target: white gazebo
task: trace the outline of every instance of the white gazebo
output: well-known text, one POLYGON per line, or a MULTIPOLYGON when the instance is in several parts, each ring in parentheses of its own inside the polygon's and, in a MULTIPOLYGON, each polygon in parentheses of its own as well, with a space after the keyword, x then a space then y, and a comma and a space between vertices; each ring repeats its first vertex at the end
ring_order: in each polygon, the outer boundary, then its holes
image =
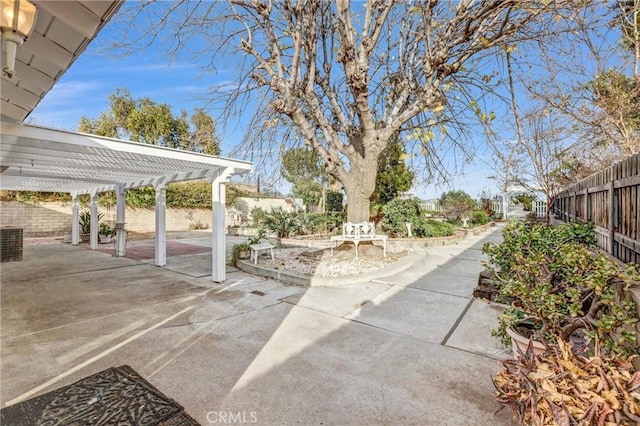
MULTIPOLYGON (((91 1, 36 1, 37 15, 32 32, 24 43, 15 47, 15 72, 2 74, 0 89, 0 190, 68 192, 72 195, 72 244, 79 244, 78 215, 78 195, 89 194, 91 198, 91 249, 97 248, 97 195, 101 192, 115 190, 117 202, 117 222, 122 233, 125 220, 125 193, 128 189, 153 185, 156 194, 155 229, 156 233, 155 264, 163 267, 166 263, 165 193, 167 183, 205 178, 212 182, 212 281, 223 282, 225 278, 225 182, 234 174, 250 172, 253 166, 247 162, 84 134, 29 125, 22 123, 122 5, 123 1, 95 0, 91 1)), ((120 236, 116 254, 124 254, 124 238, 120 236)), ((3 44, 2 59, 4 63, 6 40, 3 44)))

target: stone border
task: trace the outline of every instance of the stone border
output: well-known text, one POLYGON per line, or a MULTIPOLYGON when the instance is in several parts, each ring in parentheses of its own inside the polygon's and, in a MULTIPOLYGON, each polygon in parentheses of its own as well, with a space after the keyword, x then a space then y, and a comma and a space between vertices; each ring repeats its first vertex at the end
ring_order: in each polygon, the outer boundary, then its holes
POLYGON ((254 264, 245 260, 238 260, 236 266, 241 270, 248 273, 278 280, 286 284, 307 287, 340 287, 346 285, 362 282, 366 282, 403 272, 425 257, 421 254, 410 254, 386 267, 362 274, 334 277, 319 277, 299 275, 289 271, 282 270, 278 270, 254 264))
MULTIPOLYGON (((286 284, 307 287, 336 287, 361 282, 366 282, 402 272, 425 257, 427 247, 441 246, 457 244, 463 240, 469 235, 477 236, 495 225, 494 221, 465 232, 456 231, 456 235, 451 236, 421 239, 397 238, 387 240, 388 247, 399 244, 409 249, 411 253, 402 259, 391 264, 387 267, 363 274, 334 277, 316 277, 296 274, 285 270, 278 270, 254 264, 245 260, 237 260, 237 268, 248 273, 278 280, 286 284)), ((330 248, 330 240, 312 240, 280 239, 280 247, 285 248, 303 247, 314 248, 330 248)))

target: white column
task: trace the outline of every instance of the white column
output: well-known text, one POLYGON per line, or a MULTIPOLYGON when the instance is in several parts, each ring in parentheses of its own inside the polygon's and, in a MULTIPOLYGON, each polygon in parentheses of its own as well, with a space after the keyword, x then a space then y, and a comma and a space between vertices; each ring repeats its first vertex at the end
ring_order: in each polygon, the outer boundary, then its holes
POLYGON ((126 255, 126 235, 124 226, 125 222, 125 201, 126 189, 121 185, 116 188, 116 234, 115 257, 122 257, 126 255))
POLYGON ((503 196, 502 208, 503 210, 503 219, 508 219, 508 202, 507 193, 504 193, 503 196))
POLYGON ((90 248, 93 250, 97 249, 98 245, 98 230, 99 222, 98 217, 97 194, 96 192, 91 192, 90 197, 91 202, 90 207, 91 222, 90 223, 90 248))
POLYGON ((72 229, 71 233, 72 237, 72 245, 77 246, 79 243, 79 199, 78 194, 74 192, 70 195, 72 195, 72 229))
POLYGON ((212 187, 212 277, 212 281, 221 283, 226 280, 226 264, 225 209, 225 183, 230 174, 226 171, 212 181, 212 187))
POLYGON ((166 265, 166 188, 164 183, 155 186, 155 266, 162 266, 166 265))

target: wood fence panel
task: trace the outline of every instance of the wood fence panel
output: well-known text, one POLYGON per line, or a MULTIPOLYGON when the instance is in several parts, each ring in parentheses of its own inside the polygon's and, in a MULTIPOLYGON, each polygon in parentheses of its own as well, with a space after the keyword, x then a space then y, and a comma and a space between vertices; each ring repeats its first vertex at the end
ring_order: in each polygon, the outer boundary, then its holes
POLYGON ((640 152, 586 178, 561 192, 554 203, 554 212, 557 218, 565 221, 572 220, 593 222, 597 228, 596 233, 599 247, 623 261, 640 263, 640 152))

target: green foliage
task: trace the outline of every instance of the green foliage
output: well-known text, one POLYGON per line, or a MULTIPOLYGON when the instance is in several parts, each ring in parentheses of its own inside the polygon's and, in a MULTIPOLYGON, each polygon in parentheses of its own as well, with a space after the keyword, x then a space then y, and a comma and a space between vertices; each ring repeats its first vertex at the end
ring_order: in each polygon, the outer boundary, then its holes
POLYGON ((266 221, 266 228, 276 233, 277 238, 287 238, 292 234, 297 233, 302 227, 297 213, 290 213, 281 208, 272 208, 270 212, 267 214, 266 221))
POLYGON ((478 211, 472 211, 471 214, 471 224, 478 226, 479 225, 483 225, 488 223, 489 221, 489 217, 485 211, 481 210, 476 210, 478 211))
POLYGON ((243 252, 249 252, 250 250, 250 245, 247 241, 242 243, 236 244, 232 247, 231 259, 231 263, 233 266, 237 266, 237 262, 239 258, 240 253, 243 252))
POLYGON ((456 219, 460 220, 468 217, 471 211, 475 209, 477 205, 475 200, 465 192, 461 190, 452 190, 442 195, 439 201, 439 203, 444 210, 445 217, 448 219, 456 219))
POLYGON ((623 273, 615 262, 603 254, 594 252, 590 247, 595 241, 593 226, 573 223, 553 227, 522 221, 505 226, 504 242, 498 246, 485 245, 482 250, 489 255, 490 268, 495 271, 497 280, 501 283, 500 293, 505 298, 513 301, 512 306, 499 319, 500 327, 493 334, 504 339, 506 329, 524 318, 535 324, 535 338, 553 343, 558 337, 567 341, 576 336, 589 342, 599 341, 603 351, 624 354, 640 351, 634 326, 638 321, 637 311, 631 300, 620 300, 619 295, 640 277, 636 266, 630 267, 627 273, 623 273))
POLYGON ((256 206, 257 207, 252 208, 250 213, 252 220, 254 226, 258 226, 262 225, 266 223, 267 217, 267 213, 265 210, 260 207, 256 206))
POLYGON ((326 213, 313 213, 305 214, 302 219, 302 228, 306 234, 326 233, 330 233, 335 230, 340 228, 345 219, 344 213, 340 212, 328 212, 326 213))
POLYGON ((78 131, 114 138, 129 139, 133 141, 180 149, 202 152, 213 155, 219 155, 219 141, 215 134, 216 128, 214 119, 202 109, 196 109, 191 118, 184 111, 177 115, 173 114, 170 105, 156 102, 146 97, 134 99, 128 89, 117 88, 109 97, 109 110, 102 112, 96 120, 81 116, 78 126, 78 131))
POLYGON ((261 227, 259 227, 255 236, 249 237, 248 241, 249 245, 260 244, 261 240, 265 239, 267 238, 267 234, 265 228, 261 227))
POLYGON ((55 202, 53 201, 67 202, 71 202, 71 195, 67 193, 55 192, 45 192, 23 191, 6 191, 0 191, 0 200, 3 201, 32 202, 55 202))
POLYGON ((527 211, 531 211, 532 208, 532 204, 536 197, 531 194, 519 194, 512 199, 518 204, 522 205, 524 210, 527 211))
POLYGON ((187 182, 176 182, 168 185, 166 191, 166 199, 167 207, 178 208, 206 208, 210 209, 212 205, 212 192, 211 183, 206 181, 189 181, 187 182))
POLYGON ((107 236, 111 235, 111 236, 115 235, 115 229, 106 223, 102 222, 101 224, 100 222, 99 234, 107 236))
POLYGON ((382 229, 388 234, 395 237, 404 236, 408 236, 407 232, 406 223, 411 223, 413 229, 415 230, 421 222, 423 216, 421 204, 417 199, 401 199, 397 198, 387 203, 383 208, 383 212, 382 229))
POLYGON ((431 220, 423 220, 425 219, 419 221, 413 232, 417 237, 422 237, 426 238, 450 236, 455 234, 455 227, 451 224, 446 222, 431 220))
POLYGON ((408 191, 413 184, 414 174, 406 165, 404 160, 407 156, 404 144, 396 135, 390 139, 386 147, 382 152, 378 161, 378 165, 375 190, 370 199, 373 204, 379 204, 384 205, 397 197, 403 192, 408 191))
POLYGON ((344 212, 343 199, 343 194, 337 191, 327 190, 326 193, 326 212, 344 212))
MULTIPOLYGON (((79 215, 79 230, 81 234, 86 234, 90 233, 91 219, 91 211, 82 211, 79 215)), ((98 220, 98 224, 104 215, 99 211, 97 216, 98 220)))
POLYGON ((317 205, 321 199, 325 185, 328 181, 328 176, 317 154, 311 149, 304 147, 295 147, 282 152, 281 155, 281 174, 287 181, 293 184, 292 189, 292 193, 294 197, 303 199, 304 203, 308 206, 317 205))
POLYGON ((206 154, 216 156, 220 155, 219 139, 216 135, 216 124, 214 119, 201 108, 196 108, 195 111, 191 117, 191 122, 194 128, 190 138, 191 143, 190 148, 192 150, 202 152, 206 154))
POLYGON ((306 206, 317 206, 322 197, 323 193, 323 188, 322 184, 311 180, 305 179, 298 179, 292 187, 292 194, 294 198, 301 198, 306 206))
POLYGON ((412 234, 416 237, 437 237, 453 235, 455 231, 454 227, 450 224, 442 222, 426 220, 419 199, 399 199, 397 198, 383 206, 383 212, 382 229, 388 234, 395 237, 403 237, 408 235, 406 223, 411 223, 412 229, 412 234))

